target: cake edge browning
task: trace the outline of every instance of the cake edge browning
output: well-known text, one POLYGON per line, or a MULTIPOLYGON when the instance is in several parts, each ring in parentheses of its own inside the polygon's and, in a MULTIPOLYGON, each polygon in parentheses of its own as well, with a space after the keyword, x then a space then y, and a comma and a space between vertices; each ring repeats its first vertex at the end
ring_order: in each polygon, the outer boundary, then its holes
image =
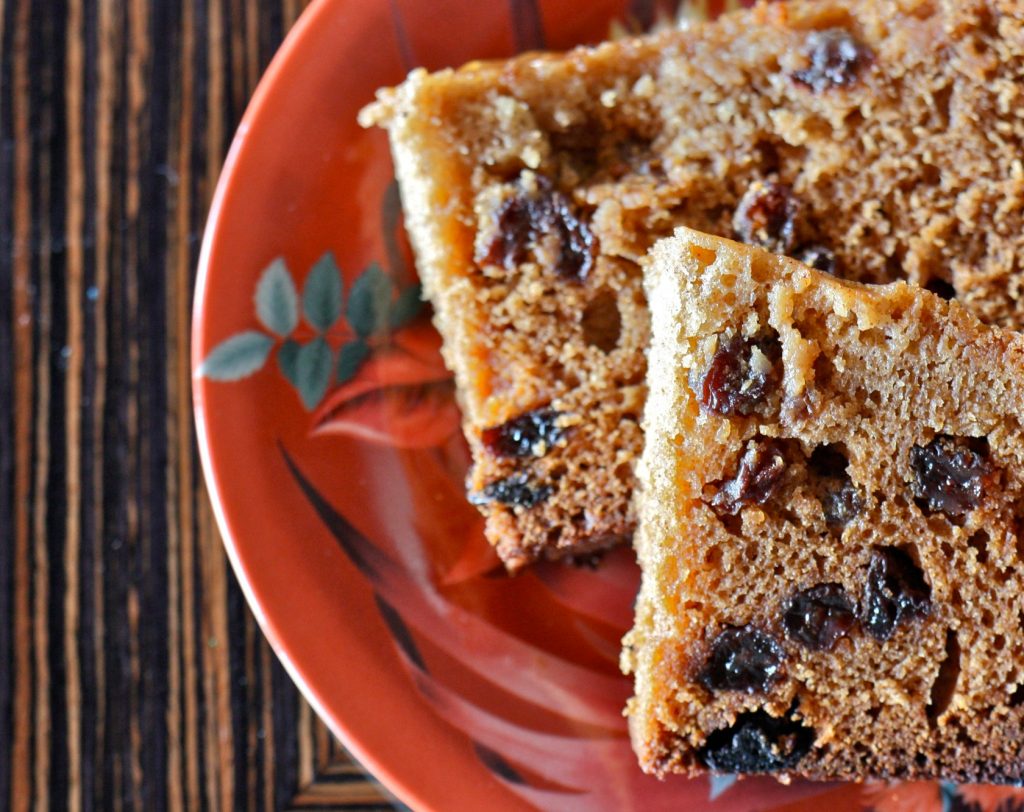
MULTIPOLYGON (((621 666, 624 674, 633 674, 636 692, 627 702, 626 712, 631 740, 642 769, 661 778, 676 771, 698 776, 706 771, 691 769, 674 744, 672 736, 653 713, 658 704, 653 694, 652 640, 674 634, 672 630, 657 629, 655 584, 646 574, 645 563, 657 561, 662 553, 655 539, 669 535, 668 516, 657 508, 658 496, 678 493, 672 470, 652 464, 652 460, 676 458, 671 452, 669 432, 648 431, 649 422, 654 415, 671 413, 674 402, 675 376, 649 373, 654 370, 672 370, 678 352, 675 341, 661 338, 667 336, 679 337, 680 309, 672 306, 679 301, 678 280, 653 258, 666 240, 657 242, 643 263, 645 292, 649 301, 658 303, 651 307, 652 339, 648 357, 648 390, 642 425, 645 435, 644 449, 637 464, 634 503, 638 524, 634 537, 634 548, 642 569, 641 584, 636 602, 634 626, 623 639, 621 666)), ((676 235, 692 233, 689 229, 677 229, 676 235)))
MULTIPOLYGON (((656 48, 652 39, 580 47, 564 54, 523 54, 510 61, 483 61, 433 73, 418 68, 397 88, 384 89, 360 114, 360 124, 387 129, 409 235, 426 297, 434 306, 433 322, 443 338, 442 356, 456 377, 456 394, 462 413, 463 430, 475 461, 466 480, 468 495, 485 516, 485 534, 510 573, 541 559, 584 559, 630 541, 635 528, 629 492, 609 471, 618 464, 609 457, 593 476, 571 475, 555 483, 551 509, 544 516, 544 510, 486 501, 487 490, 503 483, 495 478, 503 463, 485 448, 484 434, 519 415, 508 413, 502 398, 543 409, 565 403, 582 417, 607 410, 601 400, 629 403, 643 388, 642 383, 608 388, 584 387, 566 397, 538 403, 519 391, 515 383, 509 398, 508 383, 489 360, 485 343, 478 338, 489 329, 486 303, 479 299, 473 276, 478 273, 475 242, 477 223, 471 192, 474 166, 460 151, 460 135, 445 126, 445 110, 481 103, 490 91, 497 91, 520 75, 532 78, 553 66, 573 72, 606 62, 615 54, 635 47, 634 59, 641 60, 656 48)), ((599 446, 596 428, 576 430, 569 440, 593 455, 599 446)), ((638 424, 640 406, 620 408, 638 424)), ((620 440, 627 448, 639 450, 640 442, 620 440)))
POLYGON ((422 136, 404 110, 422 104, 431 105, 429 87, 455 74, 450 69, 431 75, 421 68, 413 71, 400 86, 378 91, 378 99, 360 111, 359 122, 363 127, 379 126, 387 131, 401 198, 407 233, 413 249, 424 295, 433 305, 433 323, 443 337, 442 354, 446 364, 455 373, 458 392, 466 391, 471 384, 468 370, 453 346, 465 340, 462 321, 449 315, 449 287, 472 266, 472 227, 467 225, 467 201, 457 196, 458 190, 468 187, 467 170, 449 153, 442 152, 437 141, 422 136), (456 213, 454 217, 439 218, 432 215, 438 210, 456 213), (446 184, 435 179, 439 175, 453 179, 446 184), (442 223, 450 223, 450 234, 442 227, 442 223))
MULTIPOLYGON (((467 393, 484 390, 487 384, 476 377, 466 354, 459 349, 472 345, 472 321, 466 317, 470 311, 457 303, 472 300, 472 290, 461 291, 459 282, 473 268, 473 242, 472 207, 464 192, 470 188, 469 169, 456 159, 457 149, 442 150, 439 127, 425 133, 415 126, 423 121, 422 113, 413 118, 407 110, 435 107, 430 88, 451 81, 459 72, 450 68, 433 74, 417 67, 400 86, 378 91, 377 100, 360 111, 359 122, 363 127, 379 126, 387 131, 408 235, 412 246, 425 299, 433 305, 433 324, 443 338, 441 356, 456 378, 456 398, 460 408, 464 435, 473 447, 478 420, 467 393), (439 210, 448 214, 444 217, 434 216, 439 210)), ((515 571, 535 560, 537 555, 523 549, 523 534, 511 518, 502 512, 485 511, 487 537, 509 571, 515 571)), ((460 70, 481 70, 495 77, 499 66, 473 63, 460 70)))

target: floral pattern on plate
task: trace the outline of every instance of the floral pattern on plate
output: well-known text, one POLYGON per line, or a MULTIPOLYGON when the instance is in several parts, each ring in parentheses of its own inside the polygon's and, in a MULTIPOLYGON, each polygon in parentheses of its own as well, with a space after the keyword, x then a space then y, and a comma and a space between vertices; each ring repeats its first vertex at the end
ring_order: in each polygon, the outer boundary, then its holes
MULTIPOLYGON (((416 63, 433 68, 540 46, 561 48, 670 21, 675 10, 651 0, 600 0, 588 4, 527 0, 498 4, 446 0, 441 27, 437 4, 319 0, 306 14, 274 62, 243 121, 215 197, 203 251, 194 322, 193 375, 200 448, 214 506, 231 560, 266 634, 304 693, 355 754, 404 800, 417 808, 596 810, 813 810, 824 809, 1019 810, 1024 804, 1019 790, 931 783, 832 785, 725 776, 659 781, 639 772, 621 712, 632 685, 618 670, 620 638, 630 624, 639 574, 629 549, 616 549, 590 565, 543 564, 509 578, 483 538, 481 517, 464 497, 468 460, 454 390, 415 278, 384 135, 359 129, 354 116, 378 86, 396 83, 416 63)), ((707 0, 688 5, 685 18, 721 12, 729 3, 707 0)))

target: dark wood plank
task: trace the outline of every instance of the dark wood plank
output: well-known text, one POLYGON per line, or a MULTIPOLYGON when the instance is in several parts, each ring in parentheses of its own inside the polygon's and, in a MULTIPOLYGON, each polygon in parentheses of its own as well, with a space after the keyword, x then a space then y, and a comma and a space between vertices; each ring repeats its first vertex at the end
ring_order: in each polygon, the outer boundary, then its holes
POLYGON ((191 410, 188 358, 191 303, 201 235, 207 208, 231 135, 264 68, 305 4, 302 0, 1 0, 0 5, 0 567, 0 809, 392 809, 391 800, 351 761, 305 704, 258 631, 226 562, 199 470, 191 410))

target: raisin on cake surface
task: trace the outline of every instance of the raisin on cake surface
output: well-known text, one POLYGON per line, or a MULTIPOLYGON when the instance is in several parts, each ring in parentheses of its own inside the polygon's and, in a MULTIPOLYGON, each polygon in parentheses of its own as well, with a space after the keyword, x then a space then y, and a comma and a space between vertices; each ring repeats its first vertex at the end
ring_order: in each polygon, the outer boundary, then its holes
POLYGON ((364 112, 362 122, 387 127, 421 276, 457 380, 466 431, 475 461, 469 484, 472 499, 488 515, 488 536, 511 569, 540 557, 582 553, 631 536, 631 468, 643 445, 637 417, 642 404, 649 319, 638 263, 653 242, 682 225, 768 247, 845 278, 876 282, 906 279, 954 294, 985 321, 1020 326, 1024 321, 1018 269, 1024 252, 1024 123, 1019 115, 1024 87, 1024 5, 1006 0, 864 0, 847 3, 820 0, 761 5, 707 24, 558 55, 530 55, 430 74, 418 70, 364 112))
POLYGON ((634 629, 625 641, 623 664, 636 678, 628 711, 633 742, 645 770, 656 773, 713 771, 791 774, 815 778, 940 777, 965 781, 1019 781, 1024 773, 1024 527, 1020 518, 1024 487, 1024 335, 982 324, 961 305, 905 283, 863 285, 842 281, 785 257, 683 228, 652 248, 646 282, 653 313, 648 396, 643 422, 647 440, 638 473, 639 528, 635 540, 643 575, 634 629))

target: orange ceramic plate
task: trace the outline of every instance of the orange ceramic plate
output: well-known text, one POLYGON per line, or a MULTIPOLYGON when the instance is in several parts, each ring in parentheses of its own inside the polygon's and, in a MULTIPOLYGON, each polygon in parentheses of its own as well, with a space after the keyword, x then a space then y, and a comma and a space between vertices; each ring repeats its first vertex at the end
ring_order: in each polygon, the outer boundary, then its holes
POLYGON ((240 126, 216 193, 203 248, 195 309, 193 355, 195 406, 204 467, 229 555, 259 622, 286 667, 320 714, 360 760, 405 801, 417 809, 635 810, 904 807, 941 809, 954 790, 929 784, 869 788, 777 784, 770 780, 657 780, 641 775, 630 750, 621 711, 631 685, 617 670, 619 639, 629 624, 638 575, 630 551, 615 551, 596 570, 544 565, 514 579, 506 578, 483 540, 480 518, 462 495, 467 461, 449 377, 417 290, 384 134, 360 130, 355 115, 381 85, 396 84, 415 64, 435 68, 536 47, 560 48, 605 38, 614 22, 629 28, 650 23, 655 3, 638 0, 480 2, 476 0, 320 0, 304 15, 266 74, 240 126))

